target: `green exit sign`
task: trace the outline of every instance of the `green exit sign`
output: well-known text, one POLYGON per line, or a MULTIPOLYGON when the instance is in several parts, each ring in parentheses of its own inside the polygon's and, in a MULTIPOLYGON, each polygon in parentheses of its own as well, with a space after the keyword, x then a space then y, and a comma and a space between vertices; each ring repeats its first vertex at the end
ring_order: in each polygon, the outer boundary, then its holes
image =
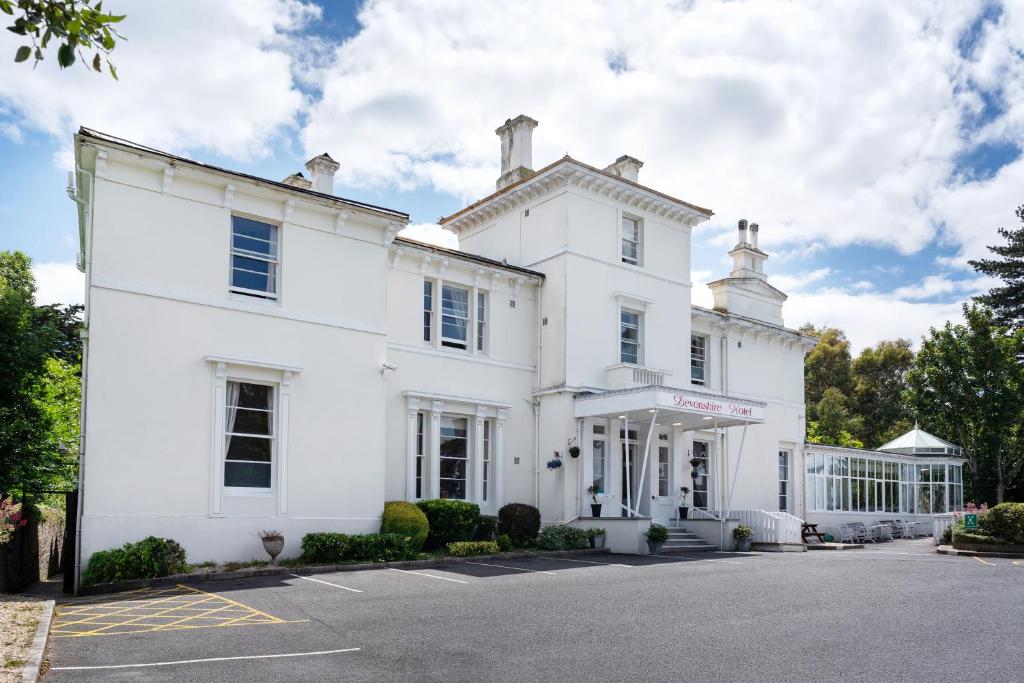
POLYGON ((978 525, 978 515, 970 513, 964 515, 964 520, 965 528, 970 529, 977 529, 978 525))

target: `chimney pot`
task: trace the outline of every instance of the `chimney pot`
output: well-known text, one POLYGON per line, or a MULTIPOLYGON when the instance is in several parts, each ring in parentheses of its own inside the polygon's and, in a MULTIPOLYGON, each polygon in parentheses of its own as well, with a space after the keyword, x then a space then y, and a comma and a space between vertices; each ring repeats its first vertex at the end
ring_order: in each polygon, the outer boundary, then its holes
POLYGON ((751 223, 749 227, 750 235, 750 242, 752 247, 756 249, 758 248, 758 239, 759 225, 756 223, 751 223))
POLYGON ((494 131, 501 139, 501 174, 496 183, 496 189, 500 190, 532 175, 532 130, 538 125, 537 121, 525 115, 519 115, 513 119, 509 119, 494 131))
POLYGON ((640 168, 644 165, 642 161, 627 155, 622 155, 615 162, 604 169, 605 172, 621 177, 632 182, 638 182, 638 173, 640 168))
POLYGON ((340 167, 338 163, 331 158, 329 154, 324 153, 309 160, 305 165, 310 174, 311 178, 312 190, 325 194, 332 194, 334 176, 340 167))
POLYGON ((301 172, 297 172, 282 180, 282 183, 294 187, 305 189, 311 189, 312 185, 311 181, 306 178, 301 172))
POLYGON ((740 219, 738 222, 738 244, 745 244, 747 241, 747 237, 748 221, 745 219, 740 219))

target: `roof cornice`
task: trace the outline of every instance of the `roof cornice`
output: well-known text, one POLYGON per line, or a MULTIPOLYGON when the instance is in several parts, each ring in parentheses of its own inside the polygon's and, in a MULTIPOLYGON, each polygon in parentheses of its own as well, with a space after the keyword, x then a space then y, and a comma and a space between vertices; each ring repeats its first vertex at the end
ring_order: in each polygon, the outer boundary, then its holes
POLYGON ((459 234, 529 202, 558 188, 573 186, 625 204, 668 220, 691 227, 710 218, 713 211, 694 205, 601 170, 566 156, 530 176, 472 204, 452 215, 440 219, 439 223, 459 234))
POLYGON ((693 305, 691 305, 691 315, 710 321, 714 325, 721 325, 742 332, 750 332, 756 334, 773 334, 803 346, 808 350, 817 344, 817 338, 786 327, 776 325, 746 317, 693 305))

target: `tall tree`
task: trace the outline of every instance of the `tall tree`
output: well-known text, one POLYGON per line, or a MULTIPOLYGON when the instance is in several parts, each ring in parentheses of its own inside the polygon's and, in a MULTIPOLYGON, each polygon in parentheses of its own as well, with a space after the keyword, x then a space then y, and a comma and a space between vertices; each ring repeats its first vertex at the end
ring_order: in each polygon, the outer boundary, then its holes
POLYGON ((1010 327, 1024 327, 1024 204, 1016 208, 1016 215, 1023 225, 1014 229, 999 228, 998 232, 1006 240, 1006 244, 987 247, 998 258, 969 261, 970 265, 983 274, 1001 279, 1005 284, 990 290, 987 294, 975 297, 978 302, 992 309, 999 324, 1010 327))
POLYGON ((835 387, 829 387, 824 390, 822 398, 815 406, 816 419, 808 421, 807 440, 811 442, 837 446, 860 448, 864 446, 863 442, 854 435, 860 431, 860 422, 858 418, 851 415, 847 405, 847 398, 835 387))
POLYGON ((805 362, 805 401, 808 407, 808 421, 817 420, 816 407, 823 397, 827 389, 833 388, 839 391, 846 400, 850 397, 852 385, 850 344, 842 330, 827 327, 819 328, 809 324, 800 327, 800 331, 818 337, 818 343, 807 355, 805 362))
POLYGON ((967 461, 966 494, 976 499, 1003 502, 1008 491, 1020 486, 1024 465, 1024 444, 1020 432, 1020 423, 1024 415, 1024 369, 1019 359, 1024 351, 1024 328, 1011 332, 997 324, 993 312, 979 305, 964 305, 964 323, 955 325, 949 322, 941 329, 932 328, 916 357, 908 375, 909 395, 925 427, 962 446, 967 461))
POLYGON ((865 348, 852 363, 852 393, 851 397, 852 411, 861 420, 860 429, 857 434, 868 448, 876 448, 907 430, 912 423, 912 413, 905 401, 907 386, 906 377, 914 357, 909 340, 900 339, 893 341, 880 341, 872 348, 865 348))
POLYGON ((116 69, 109 59, 109 55, 116 45, 116 37, 123 38, 113 26, 125 19, 125 15, 116 15, 102 11, 102 0, 92 6, 93 0, 0 0, 0 11, 15 18, 8 30, 27 39, 30 44, 20 46, 15 54, 14 62, 25 62, 31 57, 36 65, 44 59, 46 50, 52 39, 58 42, 57 61, 61 69, 72 66, 78 57, 96 71, 101 73, 104 60, 111 75, 117 80, 116 69), (85 51, 95 51, 91 60, 85 55, 85 51))

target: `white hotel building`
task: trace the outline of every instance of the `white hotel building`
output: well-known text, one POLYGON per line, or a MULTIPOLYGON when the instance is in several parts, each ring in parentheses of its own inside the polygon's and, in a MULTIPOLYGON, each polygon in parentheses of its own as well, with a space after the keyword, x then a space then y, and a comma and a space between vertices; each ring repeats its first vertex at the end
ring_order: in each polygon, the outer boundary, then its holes
MULTIPOLYGON (((153 534, 178 540, 194 560, 242 560, 262 555, 256 531, 276 527, 286 535, 285 555, 296 555, 302 534, 312 531, 376 532, 385 500, 445 497, 475 501, 490 515, 510 501, 536 504, 545 520, 606 526, 614 548, 641 551, 640 531, 653 520, 675 524, 679 486, 692 486, 690 527, 714 525, 721 509, 807 516, 827 503, 805 492, 805 469, 813 488, 820 472, 805 444, 803 360, 814 340, 783 325, 784 294, 767 282, 757 225, 741 222, 730 275, 712 283, 714 310, 691 305, 691 232, 712 212, 647 187, 637 180, 642 163, 625 155, 603 169, 566 157, 532 171, 532 119, 521 115, 500 127, 501 173, 495 193, 440 221, 460 238, 458 252, 400 238, 407 214, 332 196, 336 164, 326 153, 308 162, 309 180, 298 174, 276 182, 191 161, 84 129, 75 137, 82 269, 87 277, 79 553, 83 563, 92 552, 153 534), (602 520, 591 521, 591 484, 601 488, 602 520)), ((943 453, 928 463, 960 463, 943 453)), ((696 533, 719 539, 717 526, 696 533)))

